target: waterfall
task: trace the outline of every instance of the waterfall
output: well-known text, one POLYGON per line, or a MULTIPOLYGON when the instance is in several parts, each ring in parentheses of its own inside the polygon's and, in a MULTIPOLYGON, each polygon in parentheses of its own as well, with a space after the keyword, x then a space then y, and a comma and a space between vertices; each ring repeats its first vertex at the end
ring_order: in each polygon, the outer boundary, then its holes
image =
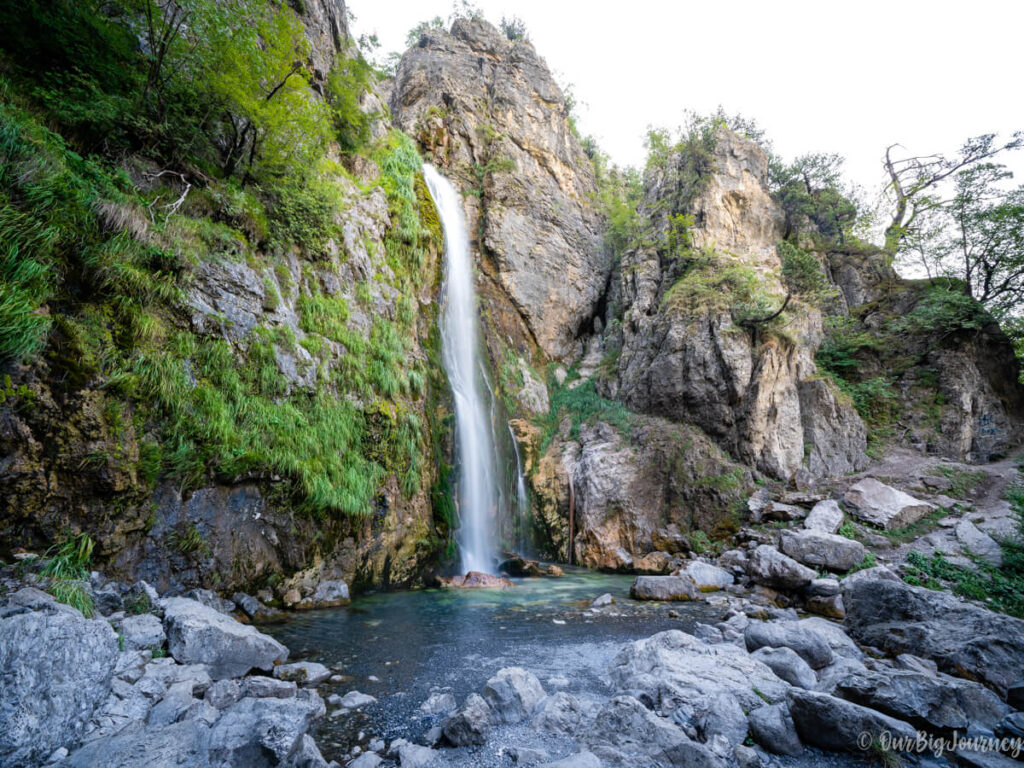
POLYGON ((461 197, 455 188, 429 164, 424 164, 423 173, 441 220, 445 242, 444 303, 441 328, 442 344, 442 361, 453 392, 456 428, 456 448, 458 480, 455 500, 460 522, 457 535, 464 573, 473 570, 488 572, 493 570, 496 558, 495 542, 499 512, 500 496, 497 474, 497 456, 489 407, 483 399, 484 374, 479 352, 473 266, 461 197))

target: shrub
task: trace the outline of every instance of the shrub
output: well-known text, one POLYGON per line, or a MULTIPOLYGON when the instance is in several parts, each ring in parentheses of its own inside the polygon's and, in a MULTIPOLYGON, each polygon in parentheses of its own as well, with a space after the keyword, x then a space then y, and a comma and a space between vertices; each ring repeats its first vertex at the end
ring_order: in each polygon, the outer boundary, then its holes
POLYGON ((898 332, 917 334, 933 334, 946 335, 962 330, 980 330, 994 321, 982 305, 969 295, 952 284, 947 287, 938 285, 929 287, 922 298, 908 315, 893 322, 893 329, 898 332))

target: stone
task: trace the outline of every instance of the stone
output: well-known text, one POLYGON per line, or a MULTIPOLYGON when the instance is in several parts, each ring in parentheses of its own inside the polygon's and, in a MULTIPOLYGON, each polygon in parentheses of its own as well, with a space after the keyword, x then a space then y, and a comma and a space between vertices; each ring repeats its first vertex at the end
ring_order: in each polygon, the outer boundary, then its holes
POLYGON ((960 520, 955 528, 955 536, 965 551, 994 567, 1001 567, 1003 563, 1002 547, 990 536, 979 529, 971 522, 967 520, 960 520))
POLYGON ((734 758, 736 762, 737 768, 760 768, 763 764, 761 758, 756 749, 742 745, 737 745, 734 749, 734 758))
POLYGON ((282 680, 294 682, 298 685, 308 687, 315 687, 326 681, 331 675, 330 670, 322 664, 314 662, 303 661, 275 666, 273 670, 274 677, 282 680))
POLYGON ((689 563, 678 573, 689 577, 701 591, 711 591, 723 589, 733 584, 735 580, 731 573, 723 568, 701 561, 696 560, 689 563))
POLYGON ((841 620, 845 617, 845 608, 843 603, 842 596, 837 594, 829 596, 813 596, 808 599, 806 605, 806 611, 829 618, 841 620))
POLYGON ((348 768, 377 768, 383 762, 383 758, 373 752, 364 752, 348 763, 348 768))
POLYGON ((156 727, 166 725, 176 722, 196 701, 192 694, 192 684, 186 681, 171 685, 161 700, 152 707, 147 720, 148 725, 156 727))
POLYGON ((682 555, 691 551, 691 544, 687 536, 683 534, 675 524, 669 524, 668 526, 654 530, 651 535, 652 546, 657 550, 666 552, 672 555, 682 555))
POLYGON ((407 743, 400 746, 398 750, 399 765, 403 768, 425 768, 440 758, 442 753, 429 747, 410 743, 407 743))
POLYGON ((813 507, 803 523, 806 530, 830 534, 836 534, 844 521, 844 514, 837 501, 830 499, 818 502, 813 507))
POLYGON ((818 577, 816 572, 768 545, 761 544, 746 559, 747 574, 755 583, 775 589, 790 590, 802 589, 818 577))
POLYGON ((493 720, 497 723, 516 723, 531 716, 546 695, 540 682, 534 674, 520 667, 508 667, 500 670, 486 682, 483 696, 489 706, 493 720))
POLYGON ((885 715, 868 708, 822 693, 792 688, 789 695, 789 709, 798 735, 803 743, 830 751, 862 752, 864 733, 877 740, 882 733, 887 733, 890 738, 916 738, 916 730, 908 723, 885 715))
POLYGON ((210 751, 227 764, 246 764, 253 752, 253 744, 261 747, 283 762, 299 745, 302 738, 314 721, 325 714, 325 707, 321 698, 313 691, 305 690, 295 697, 287 699, 269 698, 245 698, 226 709, 211 729, 209 735, 210 751))
POLYGON ((540 768, 602 768, 602 762, 597 756, 588 751, 583 751, 553 762, 544 763, 540 768))
POLYGON ((590 604, 590 608, 599 608, 614 604, 614 597, 609 593, 604 593, 593 600, 590 604))
POLYGON ((767 665, 778 677, 794 686, 810 690, 815 689, 818 681, 813 669, 793 650, 787 647, 772 648, 765 646, 757 649, 750 655, 755 659, 767 665))
POLYGON ((452 693, 444 693, 434 693, 420 706, 419 711, 426 714, 445 714, 451 712, 457 708, 457 703, 452 693))
POLYGON ((937 509, 934 505, 920 500, 869 477, 858 482, 849 489, 844 496, 844 501, 857 517, 865 522, 887 530, 905 528, 933 512, 937 509))
POLYGON ((885 579, 861 580, 848 584, 848 578, 843 583, 843 597, 847 613, 845 624, 851 636, 862 644, 879 648, 892 655, 907 653, 935 661, 941 671, 981 682, 1001 694, 1020 680, 1020 670, 1024 668, 1024 621, 960 601, 952 595, 885 579))
POLYGON ((373 696, 356 691, 350 691, 343 696, 340 703, 344 707, 350 709, 358 709, 376 703, 377 699, 373 696))
POLYGON ((440 578, 441 586, 446 588, 487 589, 503 589, 515 587, 515 583, 506 578, 474 571, 471 571, 464 575, 457 575, 450 578, 440 578))
POLYGON ((312 595, 308 600, 301 601, 299 607, 306 608, 323 608, 334 607, 346 604, 350 601, 349 585, 344 581, 339 579, 321 580, 317 585, 312 595))
POLYGON ((138 650, 163 648, 166 638, 161 620, 152 614, 145 613, 138 615, 125 617, 122 621, 120 627, 120 633, 125 649, 138 650))
POLYGON ((634 581, 630 591, 631 597, 638 600, 687 601, 699 599, 700 592, 693 580, 686 576, 638 576, 634 581))
POLYGON ((803 746, 797 734, 796 729, 786 704, 781 703, 761 707, 752 711, 748 717, 751 737, 760 745, 773 754, 794 756, 803 752, 803 746))
POLYGON ((864 545, 859 542, 834 534, 811 531, 798 531, 782 530, 780 540, 780 548, 785 554, 806 565, 845 573, 863 562, 866 552, 864 545))
POLYGON ((548 759, 548 753, 543 750, 529 747, 510 747, 506 752, 516 765, 535 765, 548 759))
POLYGON ((805 519, 808 515, 808 510, 802 507, 777 501, 773 501, 766 506, 762 513, 763 519, 767 520, 785 522, 790 522, 805 519))
POLYGON ((859 581, 871 581, 880 579, 898 582, 902 583, 902 579, 890 568, 886 566, 874 566, 847 575, 843 577, 840 584, 842 590, 859 581))
POLYGON ((107 622, 99 619, 87 620, 75 609, 61 610, 43 602, 41 610, 12 615, 0 620, 0 750, 0 765, 37 764, 61 747, 74 747, 81 739, 91 715, 107 699, 118 654, 117 636, 107 622))
POLYGON ((632 568, 636 573, 643 574, 666 574, 670 569, 670 565, 673 559, 671 555, 665 552, 655 551, 642 556, 633 558, 633 564, 632 568))
POLYGON ((241 684, 243 695, 258 698, 290 698, 296 696, 298 689, 297 683, 258 675, 245 677, 241 684))
POLYGON ((821 578, 813 580, 807 588, 807 595, 814 597, 829 597, 839 595, 840 591, 840 584, 838 580, 834 578, 821 578))
POLYGON ((328 763, 323 757, 313 738, 308 734, 303 734, 300 738, 297 745, 285 761, 281 763, 282 768, 339 768, 338 764, 334 762, 328 763))
POLYGON ((785 648, 793 649, 813 669, 819 669, 831 663, 834 657, 833 651, 825 638, 814 629, 796 622, 785 621, 775 622, 752 621, 743 633, 747 650, 752 652, 762 647, 785 648))
POLYGON ((213 609, 193 600, 182 598, 170 598, 163 601, 168 650, 173 658, 183 664, 203 663, 208 665, 212 679, 239 677, 254 668, 270 671, 275 664, 287 659, 288 649, 276 640, 213 609))
POLYGON ((250 619, 254 621, 268 621, 279 617, 280 612, 273 609, 264 604, 261 600, 245 593, 239 592, 232 595, 232 599, 236 606, 240 610, 250 619))
POLYGON ((1006 700, 1009 705, 1020 711, 1024 711, 1024 681, 1020 681, 1012 684, 1007 687, 1006 700))
POLYGON ((934 661, 920 658, 911 654, 900 654, 892 661, 895 668, 932 676, 938 676, 938 666, 934 661))
POLYGON ((571 735, 576 731, 584 717, 583 708, 575 697, 565 692, 559 691, 543 700, 539 706, 532 720, 532 725, 539 730, 551 733, 571 735))
POLYGON ((466 746, 485 743, 486 739, 491 727, 491 713, 488 704, 479 694, 471 693, 460 710, 446 719, 442 724, 442 731, 445 739, 453 746, 466 746))
POLYGON ((186 599, 193 600, 213 609, 221 613, 229 615, 236 610, 236 606, 232 601, 222 598, 213 591, 206 589, 196 588, 183 593, 180 597, 186 599))
POLYGON ((204 697, 207 702, 216 709, 224 709, 238 701, 242 696, 242 687, 239 681, 226 679, 227 680, 220 680, 212 684, 207 690, 204 697))

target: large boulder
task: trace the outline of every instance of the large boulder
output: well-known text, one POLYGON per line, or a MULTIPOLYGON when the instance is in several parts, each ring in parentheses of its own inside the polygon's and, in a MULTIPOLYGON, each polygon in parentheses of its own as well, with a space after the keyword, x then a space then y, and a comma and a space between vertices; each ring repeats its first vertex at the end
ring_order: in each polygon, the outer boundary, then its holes
POLYGON ((858 482, 847 491, 843 500, 858 518, 868 523, 887 530, 905 528, 935 511, 937 507, 927 502, 920 500, 869 477, 858 482))
POLYGON ((484 698, 489 706, 494 721, 504 723, 516 723, 531 716, 546 694, 538 678, 532 673, 520 667, 508 667, 500 670, 487 681, 484 690, 484 698))
POLYGON ((804 521, 804 529, 811 531, 817 531, 823 533, 835 534, 842 525, 844 517, 843 511, 835 500, 829 499, 817 502, 804 521))
POLYGON ((781 679, 795 686, 809 690, 813 690, 817 684, 818 680, 813 670, 802 657, 790 648, 784 647, 778 648, 763 646, 751 653, 753 658, 765 664, 781 679))
POLYGON ((882 714, 866 707, 822 693, 793 688, 790 692, 789 701, 790 713, 800 739, 806 744, 830 751, 860 752, 885 732, 891 737, 916 738, 916 730, 908 723, 882 714))
POLYGON ((968 520, 962 520, 955 526, 955 536, 960 544, 969 554, 979 558, 994 567, 1001 567, 1003 563, 1002 547, 990 536, 968 520))
POLYGON ((759 708, 750 713, 749 718, 750 734, 755 741, 767 750, 775 754, 784 755, 796 755, 802 752, 803 748, 786 704, 780 703, 759 708))
POLYGON ((789 648, 801 657, 812 669, 819 669, 833 662, 834 655, 827 638, 813 628, 793 621, 777 621, 773 622, 751 621, 744 631, 744 639, 747 650, 753 652, 762 647, 779 648, 789 648))
POLYGON ((532 721, 533 727, 550 733, 561 734, 572 734, 580 724, 584 716, 584 711, 579 701, 573 696, 563 691, 559 691, 545 699, 540 705, 532 721))
POLYGON ((121 623, 120 632, 123 639, 123 644, 126 649, 136 650, 147 649, 161 649, 166 639, 162 622, 153 614, 145 613, 139 615, 126 617, 121 623))
POLYGON ((183 598, 169 598, 162 601, 165 619, 168 649, 173 658, 183 664, 199 663, 208 664, 211 676, 214 680, 241 676, 254 668, 270 672, 276 663, 285 661, 289 650, 279 642, 257 630, 196 601, 183 598))
POLYGON ((785 554, 806 565, 838 572, 846 572, 863 562, 866 552, 865 547, 859 542, 834 534, 808 530, 800 531, 782 530, 780 541, 780 547, 785 554))
POLYGON ((319 695, 310 690, 302 690, 289 699, 269 698, 256 699, 247 697, 226 709, 211 730, 209 740, 211 755, 219 758, 227 764, 242 764, 254 754, 256 745, 270 753, 279 761, 283 761, 291 754, 314 721, 325 714, 325 705, 319 695))
POLYGON ((762 544, 749 554, 745 562, 747 574, 755 583, 775 589, 790 590, 802 589, 818 577, 816 572, 770 546, 762 544))
POLYGON ((712 591, 722 589, 732 585, 735 580, 731 573, 723 568, 699 560, 695 560, 688 563, 678 574, 690 577, 701 591, 712 591))
POLYGON ((852 637, 862 644, 877 647, 893 655, 908 653, 935 661, 940 669, 951 674, 982 682, 1004 696, 1010 686, 1020 681, 1024 662, 1024 621, 961 601, 952 595, 888 580, 858 580, 851 582, 848 578, 843 580, 843 596, 847 614, 844 623, 852 637))
POLYGON ((86 620, 77 610, 61 605, 42 605, 44 609, 7 616, 0 621, 0 764, 14 766, 38 764, 60 747, 74 747, 79 742, 94 711, 107 699, 118 654, 117 635, 105 620, 86 620))
POLYGON ((638 576, 633 583, 630 593, 634 599, 643 600, 674 601, 687 601, 700 599, 700 591, 690 576, 680 575, 675 576, 638 576))
POLYGON ((479 694, 471 693, 467 698, 462 708, 444 720, 441 727, 444 738, 454 746, 465 746, 485 743, 486 739, 491 727, 491 711, 486 701, 479 694))

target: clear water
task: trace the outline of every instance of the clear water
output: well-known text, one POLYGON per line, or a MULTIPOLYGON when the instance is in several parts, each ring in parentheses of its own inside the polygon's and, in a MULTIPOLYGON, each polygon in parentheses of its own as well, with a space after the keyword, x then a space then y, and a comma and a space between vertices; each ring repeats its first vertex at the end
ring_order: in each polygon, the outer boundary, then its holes
MULTIPOLYGON (((570 567, 562 578, 515 579, 516 587, 506 590, 422 590, 364 595, 343 608, 298 614, 285 624, 263 627, 291 649, 290 658, 319 661, 347 676, 344 682, 322 686, 322 696, 356 690, 378 697, 378 704, 340 716, 323 718, 315 735, 327 759, 341 759, 356 743, 364 748, 371 738, 419 740, 437 718, 421 717, 417 710, 433 691, 447 690, 461 703, 470 692, 481 693, 487 680, 501 667, 518 665, 535 672, 550 693, 563 689, 595 705, 610 694, 604 673, 622 644, 669 628, 692 630, 695 623, 721 621, 723 611, 703 603, 659 604, 633 602, 628 596, 633 576, 600 574, 570 567), (617 603, 605 612, 589 611, 589 601, 605 592, 612 594, 617 603)), ((536 745, 538 736, 525 727, 505 727, 495 732, 483 748, 445 750, 447 765, 504 765, 500 751, 515 743, 536 745)), ((571 739, 547 739, 544 747, 556 756, 574 751, 571 739)))
POLYGON ((496 560, 496 534, 501 503, 497 470, 498 464, 490 410, 483 396, 482 386, 485 382, 479 353, 473 264, 461 197, 452 184, 430 165, 423 165, 424 176, 440 217, 445 238, 444 305, 441 327, 442 341, 442 359, 453 393, 456 428, 457 485, 455 503, 460 522, 457 534, 463 572, 474 570, 492 573, 496 560))

